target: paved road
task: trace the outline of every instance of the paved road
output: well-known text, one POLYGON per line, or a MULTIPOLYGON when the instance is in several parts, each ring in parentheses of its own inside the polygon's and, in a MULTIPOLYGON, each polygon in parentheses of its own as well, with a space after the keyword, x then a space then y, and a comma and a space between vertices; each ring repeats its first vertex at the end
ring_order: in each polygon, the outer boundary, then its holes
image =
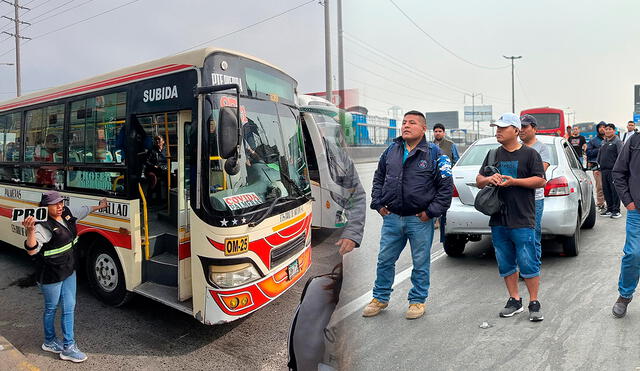
MULTIPOLYGON (((188 315, 139 296, 122 308, 115 308, 104 305, 91 294, 87 285, 80 281, 77 298, 76 317, 76 339, 81 349, 89 354, 89 359, 84 363, 72 366, 78 370, 112 370, 116 369, 145 370, 285 370, 287 361, 287 336, 291 320, 306 279, 301 282, 266 307, 246 318, 229 324, 216 326, 204 326, 188 315)), ((28 361, 44 370, 55 370, 72 365, 40 349, 42 338, 41 316, 43 303, 38 287, 19 288, 15 281, 26 276, 32 271, 30 261, 25 252, 1 245, 0 254, 0 333, 27 357, 28 361)), ((330 238, 313 250, 313 264, 307 276, 328 273, 339 258, 334 247, 329 244, 330 238)))
MULTIPOLYGON (((632 303, 626 319, 614 319, 610 309, 617 296, 617 282, 621 252, 624 241, 624 218, 618 220, 599 218, 594 229, 583 231, 580 256, 573 258, 561 256, 561 247, 552 241, 544 245, 544 250, 540 298, 546 319, 538 324, 529 322, 526 312, 511 319, 501 319, 497 315, 508 297, 503 281, 499 278, 490 240, 487 236, 482 241, 469 244, 464 257, 454 259, 443 255, 441 244, 435 242, 432 248, 431 287, 426 316, 414 321, 404 320, 407 305, 406 294, 411 285, 406 273, 411 266, 409 248, 405 249, 396 267, 398 278, 389 308, 376 318, 361 318, 361 309, 370 299, 368 294, 375 276, 375 265, 380 234, 381 218, 373 211, 369 211, 363 248, 345 259, 345 287, 336 316, 348 332, 345 367, 355 370, 427 369, 432 370, 486 369, 558 370, 562 369, 637 370, 640 365, 640 303, 632 303), (486 320, 492 327, 484 330, 479 327, 486 320)), ((357 169, 369 194, 374 164, 359 164, 357 169)), ((521 282, 521 292, 527 302, 526 289, 521 282)))

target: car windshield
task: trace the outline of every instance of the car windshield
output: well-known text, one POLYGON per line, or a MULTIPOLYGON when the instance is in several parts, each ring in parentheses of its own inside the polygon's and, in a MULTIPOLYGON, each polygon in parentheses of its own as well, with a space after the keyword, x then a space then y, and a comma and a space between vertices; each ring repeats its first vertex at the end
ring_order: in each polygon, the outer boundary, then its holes
MULTIPOLYGON (((210 154, 211 163, 209 185, 211 204, 216 210, 230 212, 234 214, 244 213, 249 209, 254 209, 269 205, 273 200, 303 197, 310 191, 310 186, 306 178, 306 166, 298 112, 282 104, 244 97, 241 101, 242 137, 238 174, 228 175, 223 169, 223 160, 218 156, 215 125, 211 125, 210 141, 211 145, 210 154)), ((218 117, 220 106, 213 109, 213 118, 218 117)))
MULTIPOLYGON (((489 150, 499 147, 499 143, 492 143, 488 144, 483 144, 473 145, 467 149, 460 160, 456 164, 456 166, 476 166, 480 167, 484 161, 484 160, 489 150)), ((551 161, 550 165, 557 165, 558 162, 556 149, 554 144, 545 144, 551 153, 551 161)))

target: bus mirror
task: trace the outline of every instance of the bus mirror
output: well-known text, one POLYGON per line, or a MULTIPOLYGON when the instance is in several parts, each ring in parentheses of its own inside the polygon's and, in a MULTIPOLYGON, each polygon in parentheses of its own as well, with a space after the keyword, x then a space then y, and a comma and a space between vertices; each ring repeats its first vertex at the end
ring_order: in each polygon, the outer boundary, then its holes
POLYGON ((238 120, 235 109, 230 107, 224 107, 220 109, 217 132, 218 132, 218 140, 220 152, 220 157, 224 159, 228 159, 236 155, 237 155, 237 148, 239 144, 239 135, 238 120))
POLYGON ((238 157, 229 157, 225 162, 224 169, 227 174, 231 176, 237 175, 240 169, 239 162, 237 158, 238 157))

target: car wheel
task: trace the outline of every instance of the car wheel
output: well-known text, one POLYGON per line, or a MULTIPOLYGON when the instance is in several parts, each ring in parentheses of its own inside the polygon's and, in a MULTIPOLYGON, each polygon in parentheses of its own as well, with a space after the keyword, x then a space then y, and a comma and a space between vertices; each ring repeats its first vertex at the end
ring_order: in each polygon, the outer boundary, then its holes
POLYGON ((590 210, 588 215, 583 225, 582 226, 583 229, 592 229, 595 225, 597 217, 597 211, 595 201, 593 197, 592 196, 590 210))
POLYGON ((124 273, 118 257, 112 247, 101 241, 96 241, 90 251, 86 260, 86 267, 87 279, 93 292, 99 299, 107 304, 114 306, 119 306, 123 305, 133 297, 133 293, 126 290, 124 273))
POLYGON ((444 250, 447 255, 451 257, 458 257, 462 256, 464 251, 467 240, 467 237, 463 235, 455 235, 446 235, 445 241, 443 247, 444 245, 444 250))
POLYGON ((576 228, 573 235, 563 237, 563 251, 566 256, 577 256, 579 253, 579 245, 581 226, 581 222, 580 224, 581 219, 579 214, 576 224, 576 228))

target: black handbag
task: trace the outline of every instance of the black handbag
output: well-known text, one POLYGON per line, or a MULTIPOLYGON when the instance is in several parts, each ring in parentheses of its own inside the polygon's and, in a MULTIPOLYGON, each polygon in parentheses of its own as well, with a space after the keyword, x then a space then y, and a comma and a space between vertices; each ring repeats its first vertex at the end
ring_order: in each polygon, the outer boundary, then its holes
MULTIPOLYGON (((489 184, 479 191, 475 198, 474 203, 475 209, 486 215, 491 216, 500 212, 503 204, 499 197, 499 187, 492 184, 489 184)), ((490 172, 492 174, 499 173, 495 165, 495 161, 497 149, 493 149, 489 151, 488 157, 489 157, 486 173, 490 172)))

